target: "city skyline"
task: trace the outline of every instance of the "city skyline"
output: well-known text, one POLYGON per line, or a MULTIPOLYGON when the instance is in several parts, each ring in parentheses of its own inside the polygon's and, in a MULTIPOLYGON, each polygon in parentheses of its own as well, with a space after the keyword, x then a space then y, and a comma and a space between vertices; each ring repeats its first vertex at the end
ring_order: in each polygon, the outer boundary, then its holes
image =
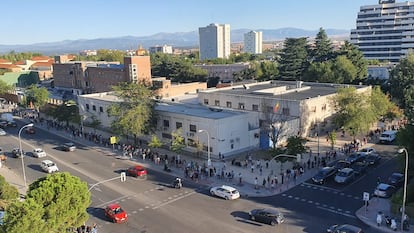
POLYGON ((2 5, 6 7, 2 15, 4 33, 0 40, 0 45, 6 45, 27 44, 68 40, 107 38, 123 36, 147 36, 163 32, 171 33, 196 31, 200 28, 211 23, 230 24, 232 29, 240 29, 244 28, 254 30, 290 27, 299 28, 307 30, 316 30, 321 27, 325 29, 343 29, 350 30, 355 27, 356 17, 361 6, 378 4, 378 0, 351 0, 347 1, 339 0, 318 0, 308 1, 304 0, 286 1, 263 0, 254 3, 246 0, 241 0, 236 2, 212 0, 207 2, 185 0, 179 1, 156 0, 148 1, 120 0, 107 5, 97 0, 79 1, 81 0, 65 1, 46 0, 39 2, 35 2, 24 0, 7 0, 2 5))

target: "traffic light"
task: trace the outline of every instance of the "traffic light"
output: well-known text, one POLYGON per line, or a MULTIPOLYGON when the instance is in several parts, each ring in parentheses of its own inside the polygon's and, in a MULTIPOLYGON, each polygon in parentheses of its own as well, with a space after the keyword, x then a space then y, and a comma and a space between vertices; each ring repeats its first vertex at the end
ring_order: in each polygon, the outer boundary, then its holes
POLYGON ((121 172, 121 177, 120 175, 121 182, 125 182, 126 180, 126 172, 121 172))

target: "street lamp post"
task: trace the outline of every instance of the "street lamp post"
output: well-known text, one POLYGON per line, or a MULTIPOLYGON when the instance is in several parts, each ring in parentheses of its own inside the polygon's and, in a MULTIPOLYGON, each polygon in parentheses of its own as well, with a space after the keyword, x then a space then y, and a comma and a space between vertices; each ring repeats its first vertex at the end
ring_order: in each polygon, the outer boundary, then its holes
POLYGON ((405 210, 405 206, 407 191, 407 185, 408 167, 409 160, 408 157, 408 153, 406 149, 404 148, 402 148, 398 150, 398 153, 401 153, 405 152, 405 172, 404 177, 405 175, 404 181, 403 196, 403 200, 401 212, 401 231, 405 230, 404 229, 404 224, 405 210))
POLYGON ((197 131, 200 132, 198 133, 205 132, 207 135, 207 158, 208 156, 207 161, 207 165, 210 166, 211 166, 210 148, 210 136, 208 131, 206 130, 201 129, 197 131))
POLYGON ((25 189, 27 186, 26 176, 25 171, 24 160, 23 156, 24 157, 22 149, 21 137, 21 133, 24 128, 31 127, 35 124, 32 123, 28 123, 30 124, 25 125, 22 127, 20 129, 18 133, 19 145, 19 149, 21 160, 23 173, 24 185, 25 189))

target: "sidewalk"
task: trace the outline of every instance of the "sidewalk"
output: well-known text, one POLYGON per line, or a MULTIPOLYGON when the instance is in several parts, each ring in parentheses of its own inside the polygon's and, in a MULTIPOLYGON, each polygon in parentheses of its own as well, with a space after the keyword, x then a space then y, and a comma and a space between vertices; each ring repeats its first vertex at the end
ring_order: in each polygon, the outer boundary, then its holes
POLYGON ((4 177, 6 181, 15 186, 18 190, 21 197, 23 197, 26 195, 27 189, 24 184, 24 181, 21 175, 16 174, 15 171, 12 170, 5 165, 4 162, 0 168, 0 175, 4 177))
POLYGON ((373 197, 369 202, 369 206, 367 208, 364 206, 357 210, 355 214, 361 221, 370 226, 374 229, 376 229, 380 232, 387 232, 385 233, 397 232, 414 233, 414 227, 411 220, 410 225, 410 231, 401 231, 401 216, 396 216, 397 227, 397 231, 392 230, 390 227, 385 224, 384 219, 381 225, 377 227, 376 216, 377 218, 377 213, 381 211, 385 216, 393 216, 390 212, 390 201, 389 199, 373 197))

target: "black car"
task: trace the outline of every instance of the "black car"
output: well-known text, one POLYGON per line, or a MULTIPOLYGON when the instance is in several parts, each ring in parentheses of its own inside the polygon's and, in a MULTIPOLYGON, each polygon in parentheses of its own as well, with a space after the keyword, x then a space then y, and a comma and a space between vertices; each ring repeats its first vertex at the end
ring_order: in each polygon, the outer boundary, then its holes
POLYGON ((8 121, 7 124, 8 127, 17 127, 17 123, 14 121, 8 121))
POLYGON ((337 171, 338 171, 344 168, 350 167, 351 163, 351 162, 344 160, 337 160, 335 161, 330 163, 328 166, 334 167, 336 170, 337 171))
POLYGON ((364 160, 368 165, 376 165, 380 162, 381 158, 378 154, 369 154, 369 156, 368 154, 364 160))
POLYGON ((19 148, 14 148, 12 151, 12 153, 13 157, 17 158, 21 157, 21 155, 22 153, 24 157, 25 153, 23 149, 21 152, 19 148))
POLYGON ((319 170, 319 171, 313 178, 312 176, 312 180, 314 183, 321 184, 325 183, 325 182, 328 178, 334 176, 337 171, 338 170, 334 167, 324 167, 319 170))
POLYGON ((249 212, 250 219, 254 221, 265 223, 272 225, 280 224, 284 222, 284 216, 282 213, 275 209, 265 208, 267 209, 255 209, 249 212))
POLYGON ((357 162, 353 164, 349 167, 353 169, 356 175, 360 175, 365 173, 368 167, 368 163, 364 162, 357 162))
POLYGON ((359 162, 364 160, 366 156, 366 154, 358 152, 355 152, 351 154, 345 159, 349 162, 352 163, 359 162))
POLYGON ((403 185, 404 181, 404 175, 400 173, 394 173, 388 178, 388 182, 387 183, 397 188, 401 187, 403 185))
POLYGON ((329 233, 363 233, 362 229, 359 227, 348 224, 344 224, 342 225, 334 225, 328 228, 327 231, 329 233))

